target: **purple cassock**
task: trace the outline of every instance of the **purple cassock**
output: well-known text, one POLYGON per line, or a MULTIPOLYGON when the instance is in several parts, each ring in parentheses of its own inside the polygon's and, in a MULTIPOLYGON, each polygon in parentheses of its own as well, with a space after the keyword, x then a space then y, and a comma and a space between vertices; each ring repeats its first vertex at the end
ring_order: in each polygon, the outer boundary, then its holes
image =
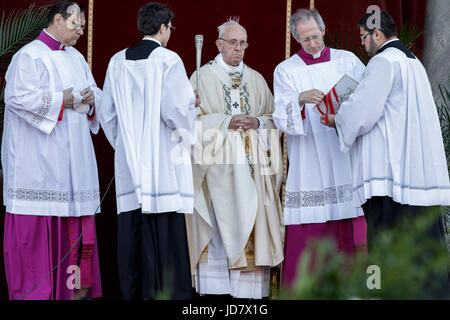
MULTIPOLYGON (((10 299, 39 300, 70 300, 76 298, 78 286, 88 289, 87 298, 96 298, 102 296, 100 272, 97 243, 95 228, 95 216, 71 217, 64 217, 25 215, 6 213, 5 218, 4 241, 4 253, 5 269, 10 299), (75 281, 78 273, 80 281, 75 281)), ((43 42, 52 50, 64 50, 64 46, 43 31, 36 39, 43 42)))
MULTIPOLYGON (((338 252, 352 256, 358 251, 367 251, 366 232, 367 228, 364 216, 355 218, 333 221, 329 221, 325 223, 316 223, 286 226, 285 251, 285 257, 282 268, 282 279, 283 285, 288 287, 293 284, 294 280, 296 279, 299 261, 306 248, 315 240, 333 239, 338 252)), ((302 49, 296 54, 308 65, 330 61, 330 49, 325 46, 319 57, 315 58, 302 49)), ((314 268, 313 264, 309 265, 314 268)))

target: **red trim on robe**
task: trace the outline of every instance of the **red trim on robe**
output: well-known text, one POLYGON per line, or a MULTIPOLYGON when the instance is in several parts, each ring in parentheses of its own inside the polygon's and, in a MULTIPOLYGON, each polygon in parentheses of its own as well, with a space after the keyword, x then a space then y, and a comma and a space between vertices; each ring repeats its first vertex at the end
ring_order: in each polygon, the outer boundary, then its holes
POLYGON ((64 108, 64 99, 61 107, 61 110, 58 117, 58 121, 62 121, 64 108))
MULTIPOLYGON (((313 58, 313 56, 302 49, 296 54, 308 65, 320 63, 330 61, 330 48, 329 48, 325 46, 321 53, 321 55, 317 58, 313 58)), ((306 120, 306 115, 305 111, 306 105, 302 110, 301 115, 302 113, 302 120, 306 120)))

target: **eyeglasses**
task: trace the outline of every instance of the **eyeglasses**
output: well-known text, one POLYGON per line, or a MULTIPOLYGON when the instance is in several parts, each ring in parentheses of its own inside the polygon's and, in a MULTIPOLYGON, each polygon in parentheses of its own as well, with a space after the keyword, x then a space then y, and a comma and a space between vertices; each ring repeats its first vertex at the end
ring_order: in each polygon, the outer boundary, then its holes
POLYGON ((83 30, 85 29, 85 25, 84 24, 80 24, 76 22, 74 21, 76 20, 73 20, 67 19, 69 29, 71 27, 77 30, 83 30))
POLYGON ((361 41, 364 42, 366 37, 370 34, 372 33, 370 32, 365 33, 367 34, 361 35, 360 34, 361 41))
POLYGON ((320 38, 321 36, 321 34, 318 34, 314 35, 310 38, 308 38, 300 39, 300 43, 305 43, 307 42, 316 40, 320 38))
POLYGON ((227 39, 220 38, 220 40, 222 40, 229 44, 230 46, 235 47, 239 44, 241 48, 245 48, 244 49, 248 47, 248 43, 244 40, 238 41, 237 39, 225 40, 227 39))

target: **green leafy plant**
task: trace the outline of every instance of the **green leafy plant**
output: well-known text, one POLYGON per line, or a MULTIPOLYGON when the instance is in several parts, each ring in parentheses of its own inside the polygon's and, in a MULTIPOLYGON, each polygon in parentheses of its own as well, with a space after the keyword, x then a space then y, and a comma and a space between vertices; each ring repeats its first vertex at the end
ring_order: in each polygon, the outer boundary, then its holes
POLYGON ((31 4, 27 9, 12 11, 7 17, 5 12, 3 12, 0 24, 0 56, 3 68, 6 61, 5 58, 14 53, 24 44, 32 40, 47 24, 47 20, 49 5, 38 7, 35 6, 35 4, 31 4))
POLYGON ((422 31, 418 28, 410 24, 406 23, 404 24, 403 24, 398 35, 398 37, 409 50, 415 55, 420 58, 421 58, 422 54, 422 50, 418 47, 415 41, 425 32, 422 31))
MULTIPOLYGON (((450 75, 449 75, 447 87, 442 87, 439 83, 438 86, 441 97, 441 101, 437 103, 437 108, 440 122, 444 145, 447 161, 449 171, 450 173, 450 75)), ((444 215, 444 220, 446 229, 447 239, 448 246, 450 247, 450 207, 441 207, 444 215)))
POLYGON ((350 33, 341 31, 342 30, 336 31, 330 31, 325 33, 324 40, 327 46, 331 48, 340 49, 346 50, 352 52, 366 65, 370 59, 364 49, 361 45, 361 41, 358 38, 356 28, 354 33, 350 33))
POLYGON ((357 255, 356 259, 338 254, 334 245, 331 241, 325 240, 320 241, 309 247, 302 255, 299 260, 296 279, 291 288, 281 288, 280 299, 310 300, 323 299, 333 300, 358 299, 449 299, 449 281, 447 272, 449 265, 449 256, 445 247, 430 238, 428 231, 433 221, 438 218, 438 210, 431 210, 418 218, 407 217, 395 228, 378 233, 376 239, 370 248, 368 258, 357 255), (309 268, 311 261, 314 261, 314 268, 309 268), (379 277, 375 278, 377 272, 379 277))
MULTIPOLYGON (((337 31, 333 31, 326 32, 324 38, 326 45, 332 48, 347 50, 353 52, 366 66, 370 59, 370 58, 365 51, 362 45, 359 37, 357 37, 356 30, 353 34, 339 30, 337 31)), ((422 54, 422 52, 415 42, 424 32, 412 25, 405 23, 401 27, 398 37, 406 47, 410 49, 413 54, 420 58, 422 54)))
POLYGON ((441 101, 437 105, 438 112, 439 116, 443 139, 446 153, 449 172, 450 172, 450 77, 449 75, 448 83, 448 87, 442 87, 439 83, 438 86, 441 97, 441 101))

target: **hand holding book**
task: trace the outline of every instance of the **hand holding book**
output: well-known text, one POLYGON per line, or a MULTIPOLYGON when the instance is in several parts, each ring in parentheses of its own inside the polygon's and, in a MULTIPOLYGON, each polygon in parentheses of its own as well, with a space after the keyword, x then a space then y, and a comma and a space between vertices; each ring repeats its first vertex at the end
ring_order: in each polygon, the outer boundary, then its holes
POLYGON ((335 123, 334 118, 335 120, 335 115, 333 114, 328 114, 327 116, 323 115, 320 118, 320 122, 325 125, 329 127, 335 128, 335 123))
POLYGON ((335 115, 338 111, 342 103, 347 100, 349 96, 353 93, 357 86, 358 82, 347 75, 344 75, 336 84, 323 98, 323 100, 314 107, 314 110, 320 114, 323 118, 326 124, 328 125, 329 115, 335 115))

